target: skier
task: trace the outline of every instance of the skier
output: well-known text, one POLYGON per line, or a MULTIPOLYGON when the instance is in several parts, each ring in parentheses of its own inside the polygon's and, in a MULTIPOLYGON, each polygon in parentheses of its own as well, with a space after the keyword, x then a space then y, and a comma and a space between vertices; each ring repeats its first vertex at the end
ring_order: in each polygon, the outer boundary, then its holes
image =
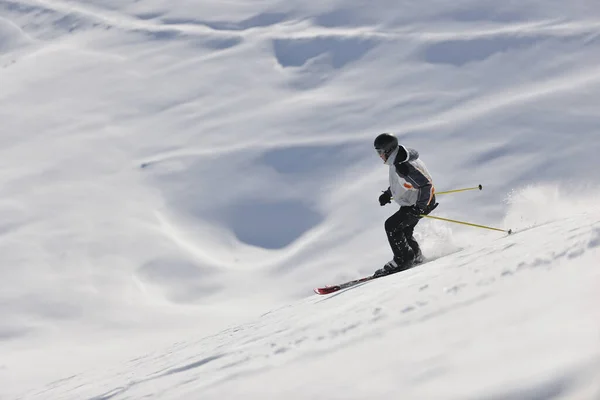
POLYGON ((389 168, 389 180, 390 186, 379 197, 379 202, 381 206, 391 203, 392 198, 400 205, 400 209, 385 221, 385 229, 394 257, 380 269, 375 272, 374 276, 379 276, 401 271, 407 269, 424 261, 419 245, 413 236, 413 232, 422 215, 427 215, 437 207, 431 176, 416 150, 399 145, 398 140, 393 134, 383 133, 376 137, 374 144, 375 149, 384 162, 389 168))

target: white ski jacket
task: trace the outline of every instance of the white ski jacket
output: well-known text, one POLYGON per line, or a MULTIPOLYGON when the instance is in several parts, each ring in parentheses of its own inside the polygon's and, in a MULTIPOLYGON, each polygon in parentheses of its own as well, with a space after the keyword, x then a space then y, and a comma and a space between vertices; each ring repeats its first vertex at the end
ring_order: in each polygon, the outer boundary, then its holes
POLYGON ((422 210, 426 210, 434 198, 434 189, 431 176, 428 171, 424 163, 419 158, 419 154, 416 150, 400 145, 390 156, 386 162, 389 167, 389 180, 391 193, 394 200, 401 206, 411 206, 416 205, 422 210))

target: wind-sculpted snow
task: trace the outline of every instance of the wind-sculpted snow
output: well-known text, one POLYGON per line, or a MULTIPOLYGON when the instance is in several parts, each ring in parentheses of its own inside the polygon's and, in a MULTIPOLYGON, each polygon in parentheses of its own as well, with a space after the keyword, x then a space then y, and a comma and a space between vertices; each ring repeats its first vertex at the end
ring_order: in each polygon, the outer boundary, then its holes
POLYGON ((460 0, 455 2, 394 0, 232 2, 183 0, 0 0, 0 398, 219 398, 253 397, 430 398, 493 399, 586 397, 598 368, 595 312, 600 231, 597 218, 600 84, 600 10, 593 2, 460 0), (484 190, 439 196, 435 215, 516 231, 514 236, 424 219, 414 232, 430 262, 424 267, 325 297, 310 297, 312 287, 368 275, 391 258, 382 224, 395 209, 379 206, 377 198, 387 187, 387 169, 372 149, 372 138, 384 131, 397 133, 402 143, 418 150, 432 174, 437 192, 483 183, 484 190))
POLYGON ((14 24, 11 20, 4 18, 0 14, 0 57, 5 56, 6 54, 27 46, 31 44, 31 40, 18 25, 14 24))
POLYGON ((161 21, 166 24, 187 25, 192 25, 196 24, 201 25, 205 25, 215 30, 232 31, 241 31, 256 28, 267 27, 278 24, 286 20, 286 13, 270 13, 261 13, 243 20, 241 21, 211 21, 209 22, 192 19, 178 18, 161 18, 161 21))
POLYGON ((424 57, 426 61, 432 63, 449 64, 457 66, 461 66, 470 62, 482 61, 498 53, 504 53, 524 47, 533 47, 536 43, 535 38, 512 38, 493 37, 491 38, 486 38, 466 40, 455 40, 445 41, 433 44, 424 50, 424 57))
POLYGON ((142 282, 153 284, 162 288, 163 295, 171 301, 178 303, 196 303, 222 289, 222 285, 209 278, 213 275, 213 271, 207 268, 203 268, 195 263, 187 260, 180 260, 173 258, 159 258, 140 266, 136 274, 142 282))
POLYGON ((595 213, 561 220, 495 240, 482 248, 470 248, 408 271, 325 297, 314 296, 268 313, 252 322, 228 329, 206 339, 183 342, 156 355, 133 360, 109 375, 101 371, 76 377, 53 387, 53 398, 75 399, 142 398, 146 396, 181 399, 192 394, 204 398, 264 397, 274 392, 290 398, 306 398, 326 393, 345 398, 386 398, 386 393, 402 393, 411 398, 486 398, 497 399, 538 398, 568 398, 579 390, 599 389, 594 371, 600 369, 600 349, 595 347, 598 322, 589 320, 580 307, 592 307, 597 287, 599 250, 594 248, 600 229, 600 214, 595 213), (530 384, 518 382, 531 375, 530 384), (130 371, 136 371, 136 378, 128 378, 130 371), (470 379, 475 372, 479 377, 477 381, 470 379), (360 381, 362 385, 348 385, 354 381, 360 381), (570 320, 567 325, 556 322, 570 320))
POLYGON ((356 40, 332 37, 334 38, 299 39, 292 40, 282 39, 273 41, 275 55, 280 65, 284 67, 294 66, 298 67, 303 65, 309 60, 323 54, 328 54, 333 68, 340 68, 353 61, 360 59, 374 44, 364 40, 356 40))

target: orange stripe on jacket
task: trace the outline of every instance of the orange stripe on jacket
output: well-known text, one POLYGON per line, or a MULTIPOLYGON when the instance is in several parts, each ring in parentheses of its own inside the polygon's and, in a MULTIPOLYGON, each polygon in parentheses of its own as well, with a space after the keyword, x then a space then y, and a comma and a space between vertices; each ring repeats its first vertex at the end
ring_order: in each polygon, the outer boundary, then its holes
POLYGON ((433 188, 433 184, 430 191, 430 198, 427 204, 427 205, 431 205, 430 204, 433 198, 435 191, 434 186, 433 188))

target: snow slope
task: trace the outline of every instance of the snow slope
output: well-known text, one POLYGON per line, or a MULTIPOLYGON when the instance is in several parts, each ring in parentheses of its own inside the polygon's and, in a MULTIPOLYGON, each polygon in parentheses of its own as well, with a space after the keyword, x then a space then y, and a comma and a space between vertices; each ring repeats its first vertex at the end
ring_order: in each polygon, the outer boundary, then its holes
POLYGON ((483 248, 466 250, 437 260, 418 268, 328 296, 313 296, 270 312, 252 322, 231 328, 203 339, 188 339, 160 351, 150 351, 114 369, 74 375, 25 394, 25 398, 87 399, 133 398, 204 399, 233 398, 279 398, 302 399, 319 397, 346 399, 381 399, 399 396, 418 399, 596 399, 600 394, 600 349, 598 345, 598 278, 598 257, 600 253, 600 214, 573 217, 497 240, 483 248))
POLYGON ((597 311, 600 226, 598 200, 600 72, 600 9, 593 1, 426 1, 257 1, 249 2, 0 0, 0 313, 0 398, 176 398, 256 395, 301 398, 319 393, 331 398, 380 398, 403 395, 409 398, 591 398, 598 393, 600 319, 597 311), (512 237, 424 220, 417 231, 426 255, 437 260, 424 267, 323 299, 310 296, 312 287, 369 274, 390 258, 381 225, 392 209, 377 206, 377 196, 386 186, 387 172, 371 149, 372 138, 382 131, 395 131, 406 145, 419 149, 440 190, 483 184, 484 192, 441 196, 437 215, 523 231, 512 237))

